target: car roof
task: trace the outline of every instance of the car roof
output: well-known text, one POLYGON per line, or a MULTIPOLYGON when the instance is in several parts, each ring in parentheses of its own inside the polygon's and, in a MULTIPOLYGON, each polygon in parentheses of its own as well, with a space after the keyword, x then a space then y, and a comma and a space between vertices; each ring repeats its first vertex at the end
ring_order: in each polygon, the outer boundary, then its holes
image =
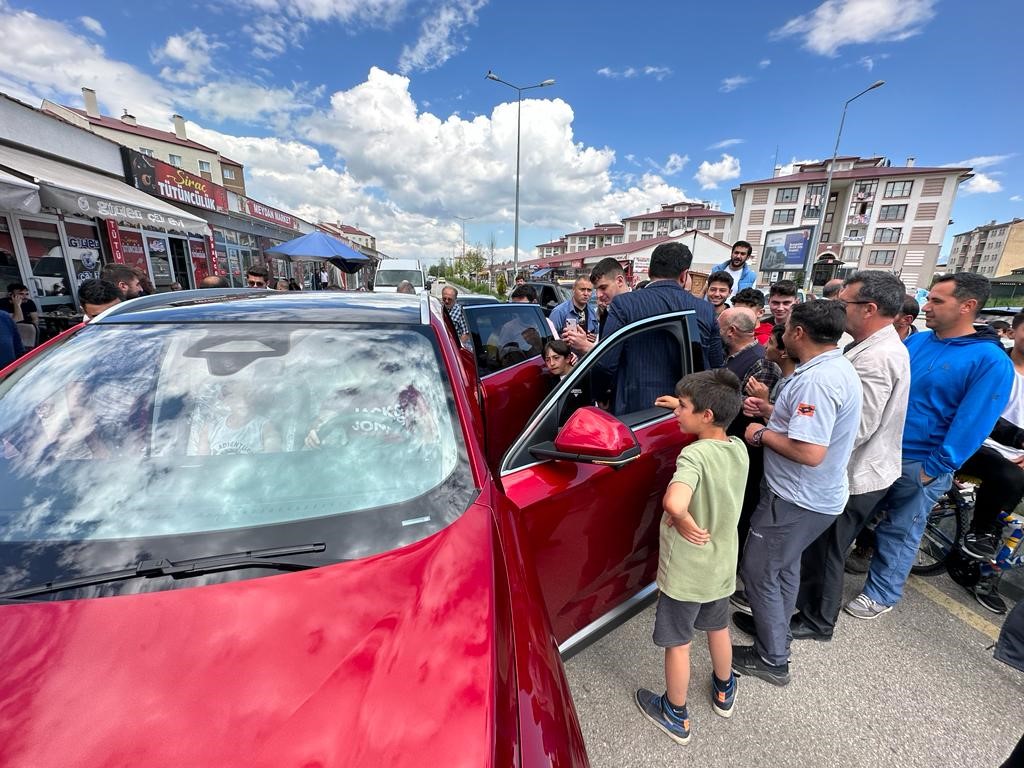
POLYGON ((140 297, 114 306, 93 320, 92 324, 139 323, 249 322, 371 323, 419 325, 429 324, 430 310, 430 296, 389 293, 330 291, 273 291, 261 289, 229 288, 169 292, 140 297))

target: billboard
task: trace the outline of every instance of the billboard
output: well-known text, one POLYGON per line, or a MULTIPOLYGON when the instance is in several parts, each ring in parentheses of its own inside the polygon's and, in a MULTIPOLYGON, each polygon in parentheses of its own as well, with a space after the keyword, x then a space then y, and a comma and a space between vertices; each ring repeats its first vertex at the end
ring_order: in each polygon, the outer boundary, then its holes
POLYGON ((769 231, 765 237, 763 251, 759 267, 761 272, 801 271, 807 269, 810 256, 810 246, 813 234, 813 226, 800 227, 769 231))
POLYGON ((208 180, 190 173, 182 169, 130 149, 124 148, 130 179, 135 187, 147 193, 173 202, 213 211, 228 211, 228 199, 226 189, 208 180))

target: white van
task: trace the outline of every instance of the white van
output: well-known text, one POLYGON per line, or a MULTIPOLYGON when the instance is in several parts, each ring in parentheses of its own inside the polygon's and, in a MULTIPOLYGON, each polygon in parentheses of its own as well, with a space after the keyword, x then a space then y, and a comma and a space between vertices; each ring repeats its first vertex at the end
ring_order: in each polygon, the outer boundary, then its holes
POLYGON ((405 280, 409 281, 413 286, 417 294, 423 293, 425 286, 423 271, 418 260, 398 259, 384 259, 379 262, 373 281, 373 292, 397 292, 398 285, 405 280))

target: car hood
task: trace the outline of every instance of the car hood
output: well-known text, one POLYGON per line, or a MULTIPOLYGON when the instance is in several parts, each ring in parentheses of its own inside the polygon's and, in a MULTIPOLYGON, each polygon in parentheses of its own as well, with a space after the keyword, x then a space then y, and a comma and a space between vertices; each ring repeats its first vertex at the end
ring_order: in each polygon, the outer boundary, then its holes
POLYGON ((118 597, 0 607, 0 766, 317 766, 478 766, 492 764, 495 699, 493 552, 490 510, 474 504, 464 515, 435 536, 391 553, 313 570, 217 585, 118 597))

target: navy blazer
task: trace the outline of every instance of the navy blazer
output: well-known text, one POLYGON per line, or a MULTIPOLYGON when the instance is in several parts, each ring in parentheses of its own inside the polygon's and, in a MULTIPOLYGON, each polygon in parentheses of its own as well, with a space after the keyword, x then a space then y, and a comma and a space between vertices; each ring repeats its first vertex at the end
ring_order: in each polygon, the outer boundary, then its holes
MULTIPOLYGON (((674 394, 675 386, 682 373, 682 362, 679 357, 678 345, 672 340, 645 334, 622 343, 619 354, 610 352, 598 367, 610 377, 614 396, 613 413, 622 414, 653 407, 655 399, 661 395, 674 394)), ((606 337, 623 327, 641 319, 683 310, 694 310, 700 332, 700 343, 705 360, 694 362, 705 369, 721 367, 724 362, 724 349, 712 304, 687 293, 676 280, 664 279, 653 282, 643 289, 618 295, 611 302, 602 335, 606 337)))

